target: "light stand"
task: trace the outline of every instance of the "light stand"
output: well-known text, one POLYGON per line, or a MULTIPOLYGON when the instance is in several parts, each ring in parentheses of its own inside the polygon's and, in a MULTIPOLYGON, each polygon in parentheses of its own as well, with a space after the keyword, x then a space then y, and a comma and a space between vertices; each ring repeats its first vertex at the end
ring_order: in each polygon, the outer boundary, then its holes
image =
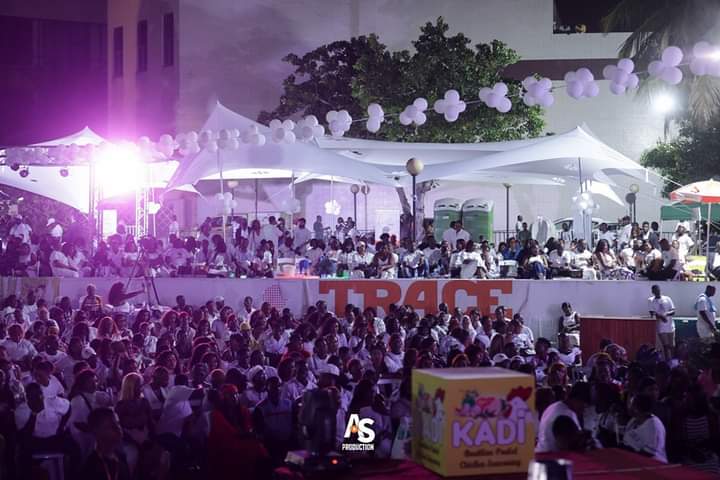
POLYGON ((416 188, 416 177, 421 173, 424 168, 424 165, 422 161, 413 157, 408 160, 406 164, 406 169, 412 178, 412 220, 411 224, 412 226, 411 239, 415 244, 417 231, 416 230, 416 205, 417 201, 416 188))
POLYGON ((505 241, 507 242, 510 237, 510 215, 509 211, 510 195, 510 189, 512 185, 508 183, 503 184, 506 190, 506 230, 505 241))
POLYGON ((357 184, 353 184, 350 188, 351 192, 353 195, 353 203, 354 207, 353 214, 353 218, 356 224, 357 224, 357 196, 360 190, 360 188, 357 184))
POLYGON ((370 187, 367 185, 363 185, 361 188, 361 192, 364 196, 364 228, 366 234, 368 231, 368 195, 370 191, 370 187))

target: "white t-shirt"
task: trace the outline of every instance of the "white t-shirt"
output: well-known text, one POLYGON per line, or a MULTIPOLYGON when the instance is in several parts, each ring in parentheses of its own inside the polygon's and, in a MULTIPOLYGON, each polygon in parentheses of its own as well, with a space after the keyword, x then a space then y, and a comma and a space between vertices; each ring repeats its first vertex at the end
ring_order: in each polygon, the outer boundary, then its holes
POLYGON ((32 229, 28 224, 24 223, 19 223, 21 224, 13 226, 10 230, 10 235, 22 238, 22 243, 30 243, 30 236, 32 229))
POLYGON ((56 250, 51 253, 50 258, 50 263, 52 270, 53 276, 60 277, 73 277, 78 276, 77 272, 66 268, 56 267, 53 262, 57 261, 63 265, 70 265, 70 261, 66 255, 62 251, 56 250))
POLYGON ((463 229, 457 231, 451 227, 443 232, 442 240, 448 242, 449 246, 454 249, 456 247, 456 243, 459 238, 467 242, 470 238, 470 233, 463 229))
POLYGON ((567 250, 563 250, 562 254, 558 254, 557 249, 550 252, 548 259, 550 267, 557 268, 568 268, 572 262, 573 256, 571 252, 567 250))
POLYGON ((9 358, 12 362, 17 362, 28 356, 33 357, 37 356, 37 351, 30 341, 26 339, 21 339, 17 343, 8 338, 0 343, 6 350, 9 358))
POLYGON ((623 438, 623 444, 639 452, 650 454, 654 459, 663 463, 667 463, 665 444, 666 433, 665 428, 660 420, 654 415, 652 415, 641 424, 633 417, 626 426, 623 438))
POLYGON ((307 244, 312 238, 312 233, 309 229, 305 228, 296 228, 293 233, 294 240, 293 243, 293 247, 297 248, 304 244, 307 246, 307 244))
MULTIPOLYGON (((648 299, 649 307, 649 311, 655 313, 665 316, 667 311, 669 312, 675 309, 673 301, 670 297, 663 295, 659 298, 657 298, 653 295, 648 299)), ((664 322, 659 319, 657 321, 657 333, 671 333, 675 331, 675 326, 671 315, 667 320, 667 322, 664 322)))
MULTIPOLYGON (((65 399, 56 397, 55 399, 44 398, 44 408, 41 412, 37 414, 33 436, 41 438, 48 438, 53 436, 57 433, 62 418, 68 411, 70 407, 70 402, 65 399)), ((23 403, 15 409, 15 417, 16 427, 20 430, 26 425, 29 420, 31 415, 31 411, 27 403, 23 403)))
POLYGON ((171 266, 176 268, 184 266, 187 264, 187 261, 192 259, 192 255, 184 248, 177 248, 173 247, 167 251, 166 256, 168 257, 171 266))
POLYGON ((702 316, 700 312, 705 311, 713 326, 715 326, 716 312, 716 308, 713 301, 703 293, 698 298, 695 305, 695 309, 697 310, 697 320, 696 325, 698 336, 701 338, 713 338, 713 331, 702 316))
POLYGON ((581 268, 587 268, 589 265, 592 257, 592 253, 587 250, 582 251, 584 252, 576 252, 573 258, 573 263, 576 267, 581 268))
POLYGON ((572 419, 579 429, 581 428, 580 424, 576 415, 562 400, 549 405, 542 415, 538 429, 538 439, 535 451, 537 453, 541 453, 557 451, 558 447, 553 432, 553 424, 558 417, 562 416, 566 416, 572 419))
POLYGON ((190 387, 178 385, 169 388, 158 424, 157 429, 157 434, 170 433, 179 437, 182 432, 183 424, 186 418, 192 414, 192 410, 189 399, 193 391, 190 387))
POLYGON ((277 249, 278 244, 278 240, 280 236, 280 231, 277 227, 277 225, 270 224, 266 224, 261 227, 260 238, 262 240, 267 240, 272 241, 277 249))
POLYGON ((685 260, 690 250, 694 246, 694 242, 690 236, 686 233, 681 236, 674 235, 672 240, 677 240, 679 245, 678 253, 681 260, 685 260))
POLYGON ((65 395, 65 389, 58 379, 52 374, 49 379, 49 384, 46 386, 41 386, 42 391, 45 398, 54 398, 65 395))

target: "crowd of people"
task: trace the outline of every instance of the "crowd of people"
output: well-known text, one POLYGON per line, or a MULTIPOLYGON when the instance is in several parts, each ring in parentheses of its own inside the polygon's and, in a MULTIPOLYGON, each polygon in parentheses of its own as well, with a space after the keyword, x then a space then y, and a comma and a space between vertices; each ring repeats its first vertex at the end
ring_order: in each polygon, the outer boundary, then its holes
POLYGON ((279 310, 250 297, 227 300, 217 297, 201 305, 189 305, 181 294, 172 305, 147 308, 131 304, 135 295, 118 282, 103 296, 90 284, 82 298, 44 299, 33 290, 21 298, 13 294, 2 300, 0 328, 0 429, 3 478, 30 478, 42 458, 61 457, 67 478, 99 479, 212 478, 270 478, 271 468, 281 464, 288 451, 313 446, 315 418, 305 410, 319 392, 325 396, 334 435, 331 448, 339 450, 350 414, 373 419, 375 458, 407 451, 397 431, 411 420, 411 375, 414 368, 454 368, 492 366, 523 372, 536 378, 537 452, 621 447, 667 462, 678 462, 719 473, 720 344, 716 343, 714 288, 710 285, 697 299, 699 339, 675 340, 672 322, 674 303, 654 284, 647 307, 658 323, 660 347, 648 345, 633 353, 607 339, 590 352, 579 350, 579 327, 583 317, 567 301, 557 308, 557 336, 538 339, 518 312, 510 316, 501 305, 487 316, 487 304, 463 311, 442 305, 420 316, 410 305, 391 305, 388 312, 348 305, 337 315, 321 300, 297 317, 288 309, 279 310))
POLYGON ((629 217, 623 218, 617 230, 611 231, 603 222, 594 234, 594 247, 577 238, 566 222, 555 237, 535 239, 525 223, 519 222, 516 235, 498 244, 481 237, 474 239, 458 220, 438 236, 430 224, 418 242, 384 233, 378 236, 358 231, 352 218, 339 218, 334 228, 324 227, 320 215, 310 228, 303 217, 298 219, 288 227, 284 219, 270 216, 266 223, 237 216, 226 229, 214 227, 210 217, 201 225, 197 235, 182 237, 176 217, 171 224, 168 239, 148 236, 136 240, 121 223, 114 234, 90 249, 91 241, 73 224, 65 227, 51 217, 41 232, 36 232, 17 214, 1 232, 0 271, 3 275, 73 277, 190 276, 260 278, 286 274, 365 278, 505 278, 548 279, 553 278, 683 280, 699 275, 720 276, 720 256, 713 255, 704 266, 691 265, 688 258, 696 244, 684 224, 679 224, 672 238, 662 238, 656 222, 631 223, 629 217))

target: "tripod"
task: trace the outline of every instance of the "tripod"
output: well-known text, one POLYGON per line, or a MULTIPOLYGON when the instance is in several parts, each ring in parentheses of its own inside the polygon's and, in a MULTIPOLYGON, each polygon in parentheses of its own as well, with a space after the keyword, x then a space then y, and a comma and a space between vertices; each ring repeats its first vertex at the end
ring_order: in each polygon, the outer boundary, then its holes
POLYGON ((126 292, 130 283, 135 276, 136 270, 139 272, 142 271, 144 282, 143 286, 147 296, 148 305, 151 305, 152 301, 149 289, 151 285, 155 298, 156 304, 160 305, 159 297, 153 276, 148 275, 147 269, 141 263, 145 256, 145 249, 141 246, 139 250, 139 254, 133 265, 125 287, 126 292))

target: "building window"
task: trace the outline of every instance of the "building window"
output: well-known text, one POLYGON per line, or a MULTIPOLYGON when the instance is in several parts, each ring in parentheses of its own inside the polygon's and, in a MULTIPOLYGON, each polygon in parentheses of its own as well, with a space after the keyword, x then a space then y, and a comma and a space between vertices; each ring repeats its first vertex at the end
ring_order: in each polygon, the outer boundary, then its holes
POLYGON ((123 77, 123 27, 115 27, 113 31, 113 77, 123 77))
POLYGON ((174 65, 174 56, 175 52, 174 45, 175 38, 174 25, 174 13, 168 13, 163 16, 163 66, 170 66, 174 65))
POLYGON ((144 20, 138 22, 137 27, 137 72, 146 72, 148 67, 148 22, 144 20))

